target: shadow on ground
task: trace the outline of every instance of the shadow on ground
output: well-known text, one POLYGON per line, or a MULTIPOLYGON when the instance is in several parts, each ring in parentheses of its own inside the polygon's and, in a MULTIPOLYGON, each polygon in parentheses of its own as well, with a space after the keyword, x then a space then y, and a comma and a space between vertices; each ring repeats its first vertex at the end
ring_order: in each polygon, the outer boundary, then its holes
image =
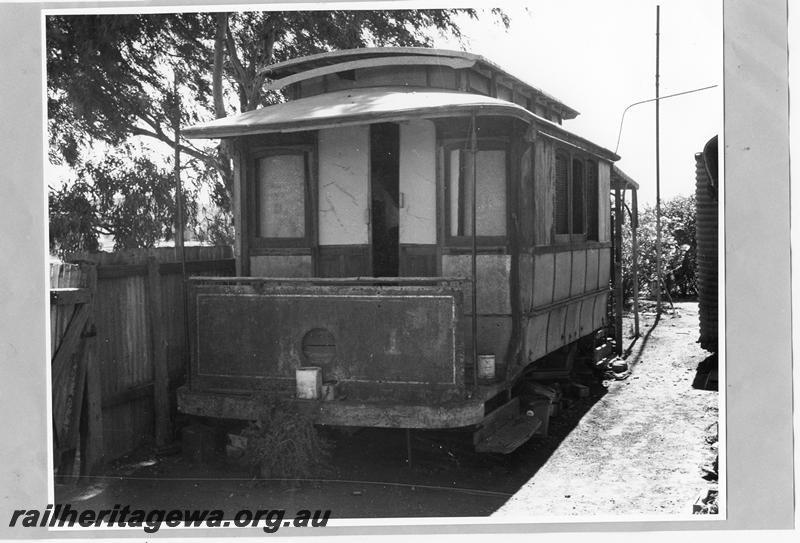
POLYGON ((551 417, 547 436, 536 436, 509 455, 479 454, 473 451, 471 432, 461 431, 411 431, 411 464, 408 463, 406 434, 404 430, 362 429, 355 432, 325 431, 332 444, 331 474, 318 480, 294 481, 254 480, 246 469, 221 457, 206 463, 191 462, 180 454, 160 457, 146 451, 127 457, 109 468, 106 475, 74 484, 56 484, 56 502, 85 508, 112 509, 116 504, 145 509, 223 509, 228 517, 243 509, 281 508, 289 512, 301 509, 332 509, 332 518, 452 517, 490 515, 536 473, 585 414, 606 392, 600 380, 591 380, 589 397, 568 399, 557 416, 551 417))

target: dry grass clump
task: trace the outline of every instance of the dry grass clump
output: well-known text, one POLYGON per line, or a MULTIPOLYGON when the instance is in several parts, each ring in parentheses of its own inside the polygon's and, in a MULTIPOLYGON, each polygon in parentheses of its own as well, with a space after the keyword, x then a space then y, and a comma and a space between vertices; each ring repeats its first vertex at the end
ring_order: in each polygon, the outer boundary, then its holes
POLYGON ((273 400, 268 402, 258 420, 249 424, 241 433, 248 441, 241 459, 250 469, 253 476, 268 479, 280 479, 287 480, 309 478, 321 475, 328 471, 331 446, 329 442, 320 436, 310 417, 297 409, 291 402, 283 400, 273 400))

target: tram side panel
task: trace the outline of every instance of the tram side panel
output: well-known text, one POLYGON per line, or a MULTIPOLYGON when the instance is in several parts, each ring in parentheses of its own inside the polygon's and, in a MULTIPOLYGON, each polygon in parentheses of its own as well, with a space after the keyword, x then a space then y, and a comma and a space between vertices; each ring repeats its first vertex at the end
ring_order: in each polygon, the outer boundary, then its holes
POLYGON ((587 193, 587 202, 596 201, 596 230, 587 227, 587 240, 577 236, 565 241, 557 236, 554 225, 556 198, 556 158, 559 148, 554 142, 541 138, 534 144, 533 161, 533 244, 520 258, 520 275, 522 283, 529 283, 520 288, 524 310, 524 333, 523 364, 528 364, 605 326, 611 255, 609 214, 610 162, 590 158, 597 166, 596 194, 587 193))

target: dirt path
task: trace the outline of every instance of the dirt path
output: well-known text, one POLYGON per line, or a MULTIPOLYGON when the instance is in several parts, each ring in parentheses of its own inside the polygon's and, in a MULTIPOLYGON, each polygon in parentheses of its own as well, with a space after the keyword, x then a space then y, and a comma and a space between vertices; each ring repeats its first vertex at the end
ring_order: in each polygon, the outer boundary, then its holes
MULTIPOLYGON (((56 485, 56 501, 81 507, 110 508, 117 504, 146 509, 222 509, 231 516, 240 509, 283 508, 288 512, 299 509, 332 509, 332 518, 482 517, 495 513, 527 516, 659 513, 686 513, 706 482, 701 478, 700 466, 706 447, 703 430, 716 419, 717 393, 694 390, 691 385, 698 364, 706 355, 697 346, 697 304, 679 304, 677 317, 665 316, 646 341, 640 339, 630 359, 639 358, 628 380, 612 382, 608 390, 596 381, 589 397, 577 400, 550 421, 549 436, 533 439, 508 456, 475 454, 469 432, 412 432, 413 465, 407 466, 405 433, 397 430, 365 429, 353 434, 342 433, 331 435, 333 446, 332 473, 323 480, 287 486, 275 481, 255 481, 239 466, 221 461, 202 464, 189 462, 180 455, 156 457, 146 451, 125 460, 89 485, 56 485)), ((652 314, 643 321, 642 332, 652 323, 652 314)))
MULTIPOLYGON (((676 315, 665 314, 650 335, 639 340, 629 358, 633 373, 625 380, 612 382, 606 395, 598 401, 563 442, 549 460, 496 514, 522 516, 649 514, 689 514, 694 501, 708 486, 700 470, 708 454, 705 442, 706 429, 718 419, 718 392, 693 389, 692 384, 697 366, 708 354, 692 342, 697 336, 697 305, 693 303, 676 304, 676 315)), ((641 329, 645 334, 654 321, 653 313, 645 314, 641 329)))

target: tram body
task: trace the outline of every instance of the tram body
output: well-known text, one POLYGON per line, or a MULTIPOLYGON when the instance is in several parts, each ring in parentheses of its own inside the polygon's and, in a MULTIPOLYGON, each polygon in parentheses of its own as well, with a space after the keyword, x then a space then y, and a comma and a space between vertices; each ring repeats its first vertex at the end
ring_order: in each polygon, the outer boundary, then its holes
MULTIPOLYGON (((234 192, 236 277, 190 279, 191 365, 188 384, 178 391, 179 410, 193 415, 254 420, 265 398, 282 396, 310 413, 318 424, 407 428, 488 428, 490 420, 514 421, 523 416, 512 388, 542 358, 591 335, 607 324, 611 246, 609 192, 613 153, 564 129, 561 124, 578 113, 481 57, 470 53, 414 48, 377 48, 333 52, 288 61, 270 66, 271 88, 284 90, 287 102, 185 129, 187 138, 226 138, 234 152, 234 192), (335 393, 317 401, 295 398, 298 368, 321 367, 322 381, 335 384, 335 393), (493 355, 495 377, 481 378, 477 355, 493 355)), ((519 433, 530 435, 535 424, 520 423, 519 433)))

